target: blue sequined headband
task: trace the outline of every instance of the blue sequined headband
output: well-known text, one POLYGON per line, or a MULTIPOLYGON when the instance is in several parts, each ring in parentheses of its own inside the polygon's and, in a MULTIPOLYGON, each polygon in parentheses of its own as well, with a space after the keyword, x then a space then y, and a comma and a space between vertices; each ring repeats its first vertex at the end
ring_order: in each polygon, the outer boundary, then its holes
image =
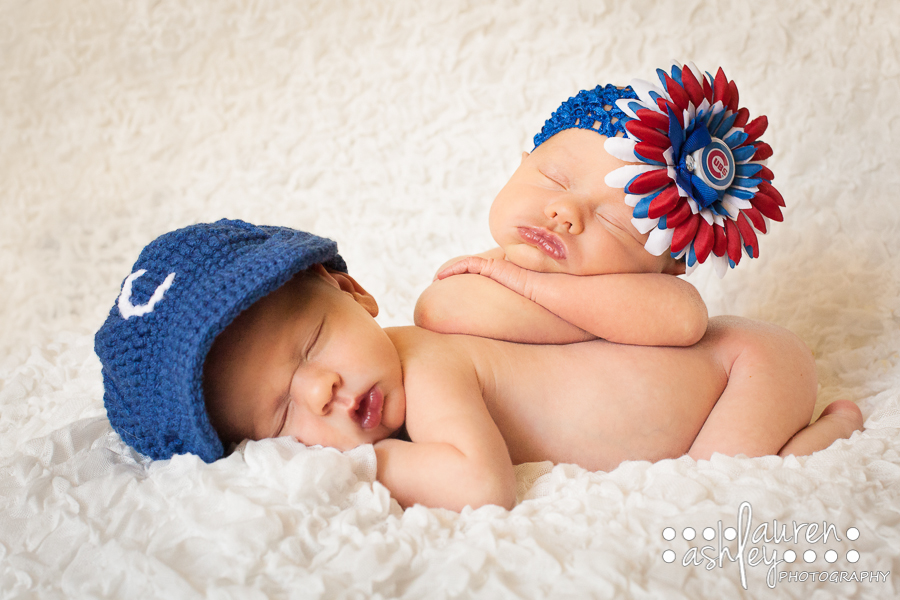
POLYGON ((545 123, 540 133, 534 136, 535 148, 560 131, 573 128, 590 129, 608 137, 614 137, 618 134, 627 135, 625 123, 628 119, 627 115, 615 104, 618 99, 637 99, 637 94, 629 87, 619 88, 611 83, 605 86, 598 86, 592 90, 583 90, 563 103, 545 123))

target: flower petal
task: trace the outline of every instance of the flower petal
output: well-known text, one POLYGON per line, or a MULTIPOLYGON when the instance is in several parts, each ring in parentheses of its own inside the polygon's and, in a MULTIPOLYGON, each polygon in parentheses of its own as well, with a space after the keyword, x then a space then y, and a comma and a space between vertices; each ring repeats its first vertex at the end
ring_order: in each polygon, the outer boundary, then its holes
POLYGON ((638 79, 633 79, 630 85, 641 101, 646 107, 651 109, 657 105, 657 98, 669 99, 664 90, 644 80, 638 79))
POLYGON ((631 221, 635 228, 642 234, 646 234, 657 227, 659 219, 640 218, 632 218, 631 221))
POLYGON ((771 148, 767 143, 759 141, 755 141, 752 145, 756 149, 756 153, 753 155, 752 160, 764 160, 772 156, 773 152, 771 148))
POLYGON ((733 198, 731 198, 727 195, 719 202, 719 206, 725 210, 730 218, 732 219, 736 219, 739 213, 739 208, 732 202, 733 198))
POLYGON ((727 259, 723 256, 713 256, 713 263, 717 277, 722 280, 727 271, 729 264, 727 259))
POLYGON ((723 69, 720 67, 717 72, 714 81, 714 100, 717 102, 721 101, 723 105, 727 105, 730 98, 730 91, 727 78, 724 73, 723 69))
POLYGON ((733 112, 738 110, 739 98, 739 94, 735 83, 732 79, 728 84, 730 93, 728 104, 728 108, 733 112))
POLYGON ((652 165, 627 165, 609 172, 605 177, 605 182, 608 187, 619 188, 623 188, 634 178, 638 175, 653 170, 659 170, 659 167, 652 165))
POLYGON ((704 97, 711 106, 714 102, 714 93, 712 83, 712 77, 708 74, 702 78, 702 82, 704 93, 704 97))
POLYGON ((783 198, 776 188, 769 183, 764 182, 759 185, 760 191, 773 198, 780 207, 785 207, 785 203, 783 198))
POLYGON ((740 163, 744 163, 752 159, 757 149, 752 146, 744 146, 734 149, 732 152, 736 162, 740 163))
POLYGON ((666 89, 673 103, 681 110, 686 110, 690 103, 690 99, 682 87, 677 82, 667 75, 665 75, 666 85, 666 89))
POLYGON ((639 194, 625 194, 625 204, 633 208, 644 198, 649 194, 637 195, 639 194))
POLYGON ((631 98, 624 98, 616 100, 615 105, 631 118, 636 119, 637 118, 637 110, 644 109, 646 108, 639 100, 631 98))
POLYGON ((726 231, 723 225, 718 225, 718 224, 713 227, 714 231, 714 242, 712 251, 714 255, 720 257, 724 256, 727 251, 727 240, 726 231))
POLYGON ((693 251, 692 245, 690 248, 690 252, 687 259, 685 261, 686 268, 685 269, 685 275, 691 275, 694 271, 698 267, 700 263, 695 260, 691 261, 689 257, 694 256, 693 251))
POLYGON ((693 242, 693 247, 697 260, 701 263, 705 262, 713 247, 715 235, 713 226, 708 223, 702 218, 693 242))
MULTIPOLYGON (((740 198, 727 193, 723 198, 721 202, 729 202, 730 204, 738 209, 742 209, 751 208, 752 205, 749 199, 740 198)), ((735 213, 732 218, 737 218, 735 213)))
POLYGON ((693 239, 700 225, 701 218, 698 214, 694 214, 678 226, 674 228, 674 232, 672 240, 672 251, 677 252, 686 247, 693 239))
POLYGON ((608 137, 604 143, 604 149, 612 156, 626 162, 639 162, 640 158, 634 155, 634 150, 636 143, 635 141, 624 137, 608 137))
POLYGON ((762 168, 762 165, 750 164, 740 164, 736 166, 736 175, 740 177, 749 178, 753 177, 759 173, 762 168))
POLYGON ((664 150, 648 142, 640 142, 635 145, 634 153, 638 160, 647 163, 662 166, 667 166, 670 164, 671 148, 664 150))
POLYGON ((734 149, 746 143, 749 138, 747 132, 736 131, 736 132, 726 137, 723 141, 730 149, 734 149))
POLYGON ((665 190, 663 189, 659 189, 654 192, 644 195, 635 206, 632 214, 633 218, 643 219, 646 218, 658 218, 661 214, 656 214, 651 217, 648 213, 652 202, 665 190))
POLYGON ((732 128, 733 124, 737 117, 737 113, 732 113, 724 118, 718 125, 714 133, 713 134, 711 129, 712 135, 716 137, 723 138, 732 128))
POLYGON ((631 194, 641 194, 648 193, 665 186, 671 181, 666 169, 661 168, 639 174, 627 183, 624 188, 625 192, 631 194))
POLYGON ((682 69, 682 84, 690 99, 695 107, 699 107, 704 99, 703 88, 695 76, 694 72, 690 69, 682 69))
POLYGON ((675 208, 666 215, 666 226, 672 228, 676 227, 694 214, 692 211, 687 198, 681 196, 679 201, 675 208))
POLYGON ((755 191, 755 190, 760 183, 762 183, 762 180, 758 178, 750 178, 737 175, 734 179, 731 187, 735 187, 751 191, 755 191))
POLYGON ((677 188, 674 184, 671 184, 667 187, 649 203, 648 216, 651 218, 657 218, 670 212, 678 203, 680 199, 677 188))
POLYGON ((667 116, 656 111, 645 108, 643 108, 635 112, 643 123, 661 131, 668 131, 669 124, 669 120, 667 116))
POLYGON ((746 209, 742 209, 742 212, 758 231, 764 234, 767 234, 767 228, 764 216, 754 207, 746 209))
POLYGON ((744 128, 744 132, 747 136, 745 143, 749 144, 758 139, 765 131, 768 125, 767 117, 763 114, 747 124, 744 128))
MULTIPOLYGON (((724 119, 726 118, 727 114, 725 110, 717 112, 713 112, 706 125, 709 132, 716 132, 724 119)), ((727 136, 717 135, 719 137, 724 141, 727 136)))
POLYGON ((724 197, 725 198, 731 196, 735 198, 748 200, 753 197, 757 190, 746 190, 733 185, 728 188, 724 197))
POLYGON ((750 201, 753 206, 761 213, 767 217, 778 222, 783 221, 783 216, 779 207, 776 201, 765 193, 760 190, 750 201))
POLYGON ((655 256, 660 256, 670 249, 673 233, 673 229, 660 229, 658 228, 651 231, 647 241, 644 246, 646 250, 655 256))
POLYGON ((672 145, 668 136, 649 126, 640 120, 633 120, 626 123, 625 127, 630 137, 636 138, 637 140, 650 143, 664 150, 672 145))
POLYGON ((759 254, 758 239, 753 228, 745 216, 742 213, 737 219, 736 224, 741 234, 744 244, 744 248, 751 258, 758 258, 759 254))
POLYGON ((730 220, 726 220, 725 227, 727 246, 727 254, 730 260, 736 265, 740 262, 742 250, 742 242, 740 233, 734 221, 730 220))
POLYGON ((766 166, 760 163, 748 163, 751 164, 758 164, 761 168, 757 176, 761 179, 765 181, 770 183, 774 179, 774 175, 770 169, 766 166))

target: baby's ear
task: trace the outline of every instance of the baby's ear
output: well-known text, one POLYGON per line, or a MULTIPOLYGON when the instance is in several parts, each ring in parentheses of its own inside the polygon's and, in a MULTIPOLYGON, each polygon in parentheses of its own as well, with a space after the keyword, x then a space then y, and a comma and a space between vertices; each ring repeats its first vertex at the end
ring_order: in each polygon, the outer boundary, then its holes
POLYGON ((355 279, 348 274, 340 271, 329 269, 320 264, 309 267, 309 271, 315 272, 321 275, 335 283, 339 289, 351 295, 357 303, 367 310, 372 317, 376 317, 379 311, 376 301, 373 296, 366 291, 355 279))
POLYGON ((520 165, 529 155, 529 154, 527 151, 523 151, 521 157, 520 165))

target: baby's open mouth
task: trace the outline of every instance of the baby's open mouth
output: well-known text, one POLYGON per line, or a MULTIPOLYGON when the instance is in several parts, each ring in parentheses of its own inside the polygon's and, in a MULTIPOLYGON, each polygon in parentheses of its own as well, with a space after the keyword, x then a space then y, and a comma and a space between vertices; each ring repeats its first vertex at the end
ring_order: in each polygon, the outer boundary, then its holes
POLYGON ((521 238, 526 242, 538 248, 553 259, 561 260, 566 258, 566 250, 564 245, 560 239, 551 233, 540 228, 518 227, 518 231, 521 238))
POLYGON ((374 385, 369 391, 357 400, 357 407, 352 414, 355 421, 364 429, 372 429, 378 426, 381 421, 381 413, 383 405, 383 395, 374 385))

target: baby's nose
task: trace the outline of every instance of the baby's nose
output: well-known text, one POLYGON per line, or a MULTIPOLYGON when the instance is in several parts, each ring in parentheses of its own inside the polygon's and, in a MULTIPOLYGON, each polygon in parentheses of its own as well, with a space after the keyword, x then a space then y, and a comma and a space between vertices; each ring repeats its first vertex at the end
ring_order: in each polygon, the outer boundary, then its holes
POLYGON ((576 235, 580 234, 584 228, 583 216, 579 207, 573 202, 569 200, 560 200, 547 206, 545 210, 545 216, 559 224, 563 230, 571 234, 576 235))
POLYGON ((326 370, 319 370, 309 373, 298 382, 302 389, 294 397, 304 398, 311 412, 318 415, 325 415, 330 411, 338 390, 341 384, 341 378, 337 373, 326 370))

